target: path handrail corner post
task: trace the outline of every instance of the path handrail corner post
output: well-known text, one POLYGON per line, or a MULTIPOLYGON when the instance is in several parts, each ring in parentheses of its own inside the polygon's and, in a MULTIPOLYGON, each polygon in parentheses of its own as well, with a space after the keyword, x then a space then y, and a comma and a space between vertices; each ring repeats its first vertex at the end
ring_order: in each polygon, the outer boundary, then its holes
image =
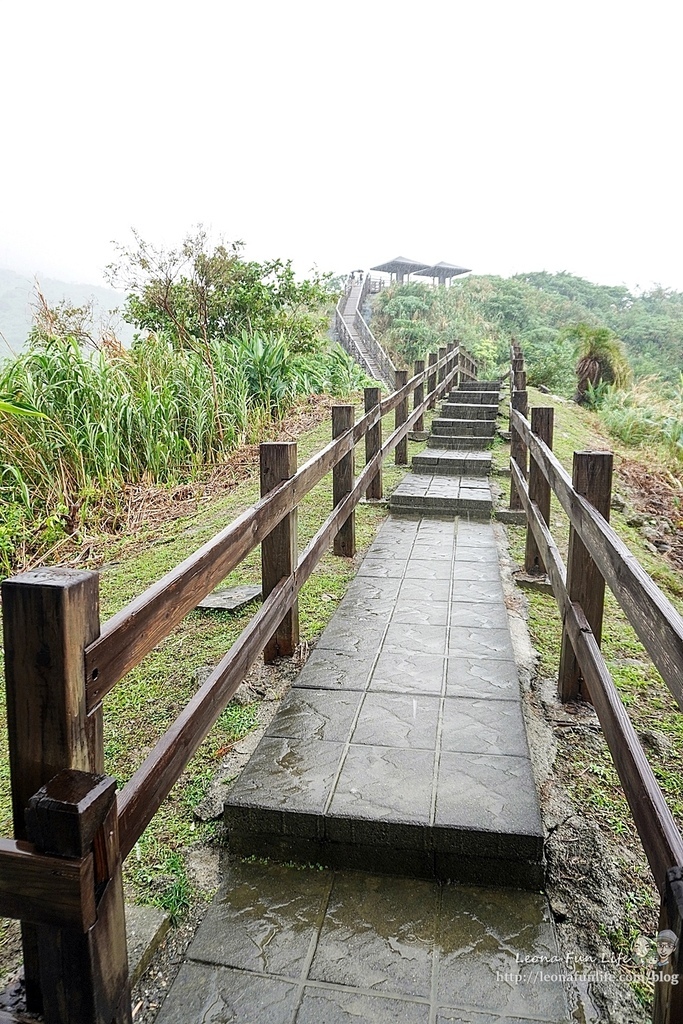
MULTIPOLYGON (((366 465, 382 450, 382 421, 378 409, 378 420, 376 424, 368 429, 365 435, 365 449, 366 465)), ((381 499, 383 494, 382 470, 380 466, 371 480, 366 491, 366 498, 372 500, 381 499)), ((364 407, 367 414, 380 405, 382 394, 380 387, 365 387, 364 392, 364 407)))
MULTIPOLYGON (((298 559, 298 547, 297 530, 298 514, 296 505, 264 538, 261 544, 262 597, 264 601, 282 579, 291 576, 296 568, 298 559)), ((259 445, 260 461, 260 492, 263 497, 285 480, 291 479, 297 472, 297 442, 264 442, 259 445)), ((267 665, 279 657, 293 655, 299 643, 299 612, 297 599, 285 614, 273 634, 264 645, 264 660, 267 665)))
MULTIPOLYGON (((605 587, 604 577, 583 543, 574 526, 570 525, 567 565, 567 589, 570 601, 580 604, 599 648, 601 642, 605 587)), ((613 455, 610 451, 576 451, 573 460, 572 485, 576 493, 584 497, 609 523, 612 485, 613 455)), ((590 699, 590 695, 582 680, 580 669, 566 626, 563 630, 558 685, 560 699, 564 702, 578 698, 590 699)))
MULTIPOLYGON (((59 568, 33 570, 5 580, 2 585, 2 602, 10 775, 15 839, 26 840, 25 810, 32 796, 62 768, 102 773, 104 765, 102 705, 87 713, 84 649, 100 635, 99 576, 93 572, 59 568)), ((36 927, 22 924, 27 1009, 41 1013, 43 1006, 36 927)))
MULTIPOLYGON (((353 449, 333 467, 333 489, 332 504, 334 509, 353 490, 355 453, 353 449)), ((353 557, 356 552, 355 521, 355 507, 341 526, 334 538, 333 545, 334 554, 341 557, 353 557)), ((332 405, 332 436, 334 440, 347 431, 352 429, 354 424, 354 405, 332 405)))

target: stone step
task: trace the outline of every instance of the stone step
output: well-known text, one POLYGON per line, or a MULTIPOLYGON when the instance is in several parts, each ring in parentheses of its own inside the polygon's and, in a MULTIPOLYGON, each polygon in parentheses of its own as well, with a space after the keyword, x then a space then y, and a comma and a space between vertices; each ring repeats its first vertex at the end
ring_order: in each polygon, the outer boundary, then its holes
POLYGON ((499 411, 498 405, 464 405, 446 402, 442 405, 440 413, 441 417, 450 418, 476 420, 494 420, 497 418, 499 411))
POLYGON ((450 392, 446 399, 447 403, 452 403, 465 405, 486 404, 494 405, 499 403, 499 393, 496 391, 491 392, 480 390, 482 391, 456 391, 450 392))
POLYGON ((486 436, 447 434, 431 434, 427 439, 427 448, 457 449, 462 450, 488 450, 491 446, 492 436, 486 436))
MULTIPOLYGON (((225 802, 225 817, 232 852, 321 865, 539 890, 543 882, 543 835, 523 719, 520 691, 504 598, 493 526, 447 515, 435 520, 414 515, 409 519, 392 515, 384 524, 338 608, 225 802)), ((449 493, 489 491, 485 482, 408 475, 394 495, 408 482, 415 500, 419 488, 448 500, 449 493)))
POLYGON ((436 434, 452 434, 476 436, 494 438, 496 431, 496 420, 465 420, 448 417, 442 418, 436 417, 432 422, 432 432, 436 434))
POLYGON ((500 392, 502 385, 500 380, 478 380, 476 381, 470 381, 464 382, 455 390, 472 391, 479 390, 500 392))
POLYGON ((390 509, 393 513, 444 516, 461 516, 490 519, 492 510, 492 498, 489 482, 485 477, 463 476, 456 477, 439 474, 412 473, 406 475, 390 497, 389 502, 390 509))
POLYGON ((489 451, 456 450, 447 448, 435 448, 431 447, 412 458, 412 468, 414 473, 424 473, 453 476, 469 476, 484 477, 490 473, 491 467, 491 455, 489 451))

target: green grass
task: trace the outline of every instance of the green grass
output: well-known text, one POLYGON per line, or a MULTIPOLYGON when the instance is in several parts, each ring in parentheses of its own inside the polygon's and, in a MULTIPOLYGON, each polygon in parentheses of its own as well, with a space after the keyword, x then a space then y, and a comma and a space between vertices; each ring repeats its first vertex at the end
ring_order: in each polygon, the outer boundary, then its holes
MULTIPOLYGON (((653 934, 656 930, 659 901, 633 820, 606 744, 600 739, 597 744, 589 742, 581 731, 573 730, 571 744, 560 744, 556 768, 579 813, 588 813, 597 822, 617 861, 621 863, 628 904, 627 922, 608 936, 615 952, 621 952, 639 934, 653 934), (626 856, 626 848, 634 852, 635 857, 626 856)), ((663 738, 656 753, 645 744, 645 752, 679 828, 683 827, 683 781, 679 772, 683 750, 683 718, 670 692, 608 588, 606 592, 602 645, 603 655, 636 730, 642 733, 653 732, 663 738)), ((620 490, 619 464, 622 456, 645 462, 661 462, 662 450, 656 444, 650 451, 613 443, 598 415, 571 404, 558 402, 531 390, 530 405, 553 405, 555 409, 555 454, 570 473, 574 450, 613 448, 615 452, 614 492, 620 490)), ((529 630, 540 658, 539 673, 546 678, 557 679, 561 641, 561 620, 554 597, 536 592, 528 593, 529 630)), ((626 522, 632 512, 627 507, 623 512, 612 510, 611 525, 675 606, 682 610, 683 581, 680 574, 659 555, 653 555, 645 546, 641 533, 626 522)), ((554 497, 551 512, 551 530, 566 561, 569 532, 568 519, 554 497)), ((525 528, 507 527, 511 553, 521 565, 524 558, 525 528)))
MULTIPOLYGON (((104 708, 105 769, 123 786, 196 691, 196 671, 202 666, 216 664, 243 631, 258 605, 254 603, 237 613, 195 610, 106 697, 104 708)), ((176 920, 191 901, 200 897, 187 876, 183 853, 193 847, 221 842, 221 825, 196 821, 192 813, 218 769, 226 747, 252 730, 257 723, 257 704, 242 706, 231 703, 224 711, 125 863, 124 874, 128 900, 164 906, 176 920)), ((160 529, 147 527, 131 538, 112 538, 104 547, 102 559, 108 565, 100 580, 101 616, 103 622, 209 539, 258 498, 258 469, 252 477, 218 499, 204 505, 197 514, 172 521, 160 529)), ((354 560, 338 558, 328 551, 299 596, 301 641, 314 642, 330 619, 355 572, 354 560)), ((300 552, 331 512, 331 473, 304 498, 299 507, 298 536, 300 552)), ((11 835, 11 821, 4 689, 0 701, 0 835, 11 835)), ((356 535, 359 552, 368 546, 387 513, 380 505, 360 504, 356 511, 356 535)), ((324 446, 332 436, 328 420, 298 438, 299 465, 324 446)), ((260 550, 258 546, 224 581, 225 586, 260 582, 260 550)), ((385 494, 391 493, 407 469, 394 466, 391 454, 383 471, 385 494)), ((357 471, 363 466, 362 443, 357 450, 357 471)), ((384 436, 389 434, 393 417, 385 418, 384 436)), ((422 446, 409 442, 409 458, 422 446)), ((363 411, 356 401, 356 417, 363 411)))

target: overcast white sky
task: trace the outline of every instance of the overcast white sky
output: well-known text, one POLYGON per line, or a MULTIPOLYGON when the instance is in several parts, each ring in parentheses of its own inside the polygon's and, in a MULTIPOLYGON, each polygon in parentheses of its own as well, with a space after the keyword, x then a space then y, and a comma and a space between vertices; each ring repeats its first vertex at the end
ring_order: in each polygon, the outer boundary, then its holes
POLYGON ((313 266, 340 272, 402 255, 419 260, 457 262, 484 274, 564 269, 602 283, 661 284, 683 290, 681 170, 683 5, 669 1, 628 6, 623 1, 439 0, 418 4, 347 0, 230 0, 82 2, 78 0, 6 2, 0 6, 0 266, 98 284, 113 253, 111 240, 129 241, 132 225, 153 242, 175 243, 198 221, 229 239, 245 239, 252 258, 291 257, 301 272, 313 266))

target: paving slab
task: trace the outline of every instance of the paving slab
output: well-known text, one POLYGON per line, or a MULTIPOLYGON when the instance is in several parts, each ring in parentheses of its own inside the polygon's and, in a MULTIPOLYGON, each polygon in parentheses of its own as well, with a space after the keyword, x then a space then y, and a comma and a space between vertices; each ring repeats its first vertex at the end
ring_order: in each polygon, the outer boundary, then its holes
POLYGON ((233 850, 257 853, 266 844, 272 855, 300 856, 333 866, 362 864, 370 869, 471 881, 490 880, 537 888, 542 883, 542 832, 521 708, 521 698, 502 587, 494 533, 490 523, 421 518, 411 521, 407 530, 398 532, 392 516, 380 530, 348 592, 228 798, 225 813, 233 850), (393 541, 400 532, 405 538, 399 551, 393 541))
POLYGON ((413 473, 427 473, 457 476, 485 476, 490 473, 491 465, 491 455, 489 451, 472 451, 447 448, 436 448, 432 447, 413 457, 412 462, 413 473))
POLYGON ((478 436, 492 439, 496 432, 496 420, 464 419, 454 417, 435 417, 432 421, 432 434, 456 434, 478 436))
POLYGON ((482 482, 478 485, 472 486, 467 477, 425 473, 406 475, 390 497, 390 508, 393 513, 424 514, 441 517, 445 515, 456 516, 469 516, 486 519, 490 518, 492 507, 492 497, 489 482, 484 478, 474 478, 482 482))
POLYGON ((490 420, 495 421, 499 412, 499 407, 497 403, 486 405, 481 404, 467 405, 449 402, 445 402, 441 407, 440 414, 440 418, 447 418, 471 420, 490 420))
POLYGON ((546 899, 541 894, 348 871, 278 865, 262 861, 247 861, 225 854, 223 861, 224 882, 184 956, 184 961, 157 1017, 157 1024, 220 1024, 230 1021, 258 1024, 425 1024, 436 1021, 475 1024, 569 1024, 571 1017, 563 984, 542 978, 526 985, 515 980, 525 959, 558 957, 557 937, 546 899))

